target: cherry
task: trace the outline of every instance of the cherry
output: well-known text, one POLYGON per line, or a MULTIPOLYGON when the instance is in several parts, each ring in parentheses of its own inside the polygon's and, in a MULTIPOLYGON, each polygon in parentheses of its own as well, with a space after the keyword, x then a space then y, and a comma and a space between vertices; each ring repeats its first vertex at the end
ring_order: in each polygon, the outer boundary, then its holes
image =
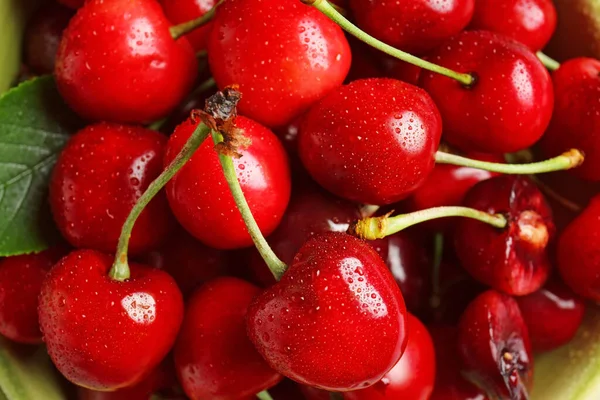
POLYGON ((270 127, 284 126, 300 115, 309 107, 343 82, 349 69, 351 57, 349 45, 340 28, 319 12, 295 0, 240 0, 233 2, 226 2, 217 9, 212 32, 209 38, 208 51, 210 68, 220 89, 236 83, 244 96, 239 105, 240 113, 270 127))
POLYGON ((490 213, 501 213, 506 216, 508 224, 503 230, 466 219, 458 221, 455 234, 455 248, 462 265, 475 279, 498 290, 515 295, 524 295, 535 292, 542 286, 548 277, 550 266, 546 250, 547 246, 554 234, 555 229, 552 221, 551 210, 540 191, 526 178, 510 176, 500 176, 478 183, 467 193, 464 205, 490 213))
POLYGON ((68 104, 83 117, 92 120, 106 120, 116 122, 146 123, 165 117, 185 96, 194 82, 197 71, 197 62, 193 50, 186 39, 174 40, 171 35, 168 22, 157 2, 152 0, 114 0, 109 2, 102 0, 88 0, 71 21, 65 32, 57 55, 55 73, 58 89, 68 104))
POLYGON ((463 150, 490 153, 514 152, 529 147, 540 139, 550 121, 553 105, 553 92, 548 72, 531 51, 513 40, 486 31, 471 31, 462 33, 450 39, 429 55, 430 61, 456 71, 472 74, 476 79, 469 87, 465 87, 454 80, 435 73, 423 72, 421 76, 421 85, 431 96, 439 108, 444 122, 444 134, 447 141, 463 150))
POLYGON ((304 118, 299 137, 299 152, 304 165, 315 180, 328 190, 344 198, 366 204, 380 205, 393 203, 403 199, 422 184, 434 165, 434 154, 439 144, 442 129, 440 116, 434 103, 424 91, 412 85, 392 79, 376 78, 355 81, 334 91, 313 107, 304 118))
POLYGON ((77 9, 83 6, 84 4, 87 0, 57 0, 58 2, 59 3, 69 7, 73 9, 77 9))
POLYGON ((469 28, 496 32, 519 41, 535 52, 544 48, 552 36, 556 27, 557 17, 555 8, 551 0, 475 0, 475 9, 471 23, 469 28))
POLYGON ((400 80, 413 85, 418 85, 422 69, 419 67, 409 63, 385 55, 381 55, 381 62, 384 76, 395 79, 400 80))
MULTIPOLYGON (((159 0, 164 10, 166 17, 174 24, 181 24, 204 15, 216 5, 217 1, 213 0, 159 0)), ((209 22, 186 35, 194 50, 199 51, 206 49, 210 32, 213 25, 209 22)))
POLYGON ((495 398, 527 399, 533 372, 533 362, 528 333, 517 303, 512 297, 493 290, 489 290, 480 295, 467 307, 460 321, 458 341, 460 354, 467 376, 490 394, 495 394, 495 398))
POLYGON ((598 99, 600 98, 600 61, 587 58, 577 58, 564 63, 552 75, 555 94, 555 104, 553 117, 549 127, 541 143, 545 154, 554 154, 571 145, 577 146, 586 154, 586 161, 581 167, 572 172, 582 178, 595 181, 600 181, 600 136, 597 129, 600 125, 600 108, 598 99))
POLYGON ((279 282, 255 298, 248 311, 247 321, 249 336, 261 354, 274 369, 298 382, 328 390, 343 391, 368 387, 379 381, 399 360, 407 342, 406 321, 406 312, 401 293, 392 276, 381 258, 367 243, 343 233, 325 233, 309 239, 296 256, 294 261, 279 282))
MULTIPOLYGON (((63 236, 75 247, 94 249, 109 253, 115 251, 122 226, 135 203, 147 187, 162 171, 162 158, 167 138, 156 132, 140 127, 103 123, 85 127, 71 138, 59 157, 50 182, 50 201, 55 221, 63 236)), ((133 232, 130 243, 132 253, 140 253, 155 247, 166 237, 172 226, 172 218, 165 195, 161 193, 143 212, 133 232)))
POLYGON ((439 45, 446 39, 462 31, 470 21, 474 10, 474 0, 435 1, 427 0, 392 1, 350 0, 350 5, 359 26, 371 35, 392 46, 411 53, 423 54, 433 49, 439 45))
POLYGON ((174 351, 175 363, 178 376, 185 392, 191 399, 237 399, 256 394, 274 385, 281 379, 280 375, 269 367, 258 353, 247 336, 245 320, 248 307, 255 296, 260 293, 260 289, 246 282, 236 278, 222 277, 209 282, 197 290, 188 301, 184 321, 174 351))
POLYGON ((79 250, 71 253, 60 261, 49 273, 42 286, 39 299, 39 321, 50 356, 61 373, 73 383, 95 390, 114 390, 135 384, 161 362, 173 344, 183 317, 183 303, 181 294, 172 278, 162 271, 132 263, 130 279, 122 282, 110 279, 108 273, 112 263, 112 257, 92 250, 79 250))
MULTIPOLYGON (((219 163, 218 155, 209 141, 203 143, 186 164, 166 186, 167 196, 174 214, 185 229, 202 242, 214 248, 231 249, 252 246, 252 241, 228 188, 219 163)), ((237 117, 236 124, 242 134, 252 142, 248 147, 240 151, 242 157, 235 160, 235 169, 244 193, 259 227, 264 234, 268 235, 278 226, 289 200, 291 188, 290 175, 287 157, 284 149, 273 133, 257 123, 245 117, 237 117)), ((190 119, 179 126, 169 140, 164 161, 165 165, 171 162, 182 148, 198 124, 190 119)))
POLYGON ((552 280, 544 287, 534 293, 517 299, 521 313, 526 324, 534 351, 548 351, 568 343, 575 335, 583 319, 585 311, 585 302, 558 280, 552 280))
POLYGON ((304 396, 304 400, 332 400, 331 394, 328 391, 304 385, 300 385, 300 390, 304 396))

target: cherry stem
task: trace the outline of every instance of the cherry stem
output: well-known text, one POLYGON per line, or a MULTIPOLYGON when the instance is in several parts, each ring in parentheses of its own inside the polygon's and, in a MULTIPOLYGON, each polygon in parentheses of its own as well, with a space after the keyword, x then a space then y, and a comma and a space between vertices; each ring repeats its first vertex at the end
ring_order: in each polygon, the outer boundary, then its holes
POLYGON ((204 25, 210 21, 214 17, 216 10, 221 4, 224 0, 221 0, 203 15, 197 18, 174 26, 170 27, 170 33, 173 39, 176 40, 185 35, 204 25))
POLYGON ((204 123, 200 123, 185 144, 180 152, 155 180, 151 183, 135 204, 123 225, 119 239, 115 259, 111 269, 108 274, 113 280, 122 281, 129 279, 130 275, 130 271, 127 258, 129 241, 131 236, 131 233, 137 219, 147 205, 166 184, 184 165, 208 136, 210 130, 204 123))
POLYGON ((455 80, 468 87, 475 83, 475 79, 473 75, 466 73, 460 73, 427 61, 395 48, 371 36, 360 29, 353 24, 340 13, 326 0, 301 0, 306 4, 316 8, 346 31, 367 44, 391 56, 429 71, 440 74, 455 80))
POLYGON ((267 390, 265 390, 261 392, 257 394, 256 393, 256 397, 261 400, 273 400, 272 396, 271 396, 267 390))
POLYGON ((436 207, 405 214, 394 216, 387 215, 362 219, 352 224, 348 229, 348 233, 365 240, 377 240, 399 232, 411 226, 427 221, 439 218, 450 217, 463 217, 475 219, 501 229, 507 227, 507 219, 501 214, 490 214, 473 208, 454 206, 447 206, 445 207, 436 207))
POLYGON ((538 58, 545 67, 551 71, 555 71, 556 70, 560 67, 560 63, 547 55, 540 51, 539 50, 536 54, 538 58))
POLYGON ((545 173, 556 171, 572 169, 582 164, 584 160, 584 156, 582 152, 576 149, 572 149, 560 155, 544 161, 521 164, 510 164, 496 163, 476 160, 440 151, 435 152, 435 159, 436 163, 445 164, 449 164, 485 170, 504 174, 523 175, 545 173))
MULTIPOLYGON (((269 245, 263 235, 254 218, 244 195, 237 176, 232 158, 229 155, 219 154, 219 157, 223 172, 235 202, 250 235, 257 249, 277 281, 279 280, 287 268, 286 264, 278 258, 269 245)), ((213 129, 212 134, 213 141, 216 145, 223 142, 223 136, 218 132, 213 129)))

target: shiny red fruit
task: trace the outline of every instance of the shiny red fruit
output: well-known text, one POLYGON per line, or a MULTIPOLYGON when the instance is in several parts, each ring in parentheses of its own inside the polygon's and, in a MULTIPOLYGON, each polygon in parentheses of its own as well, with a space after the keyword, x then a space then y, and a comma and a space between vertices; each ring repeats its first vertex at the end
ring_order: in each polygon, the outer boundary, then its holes
POLYGON ((311 238, 299 251, 290 267, 279 282, 258 296, 250 306, 247 318, 249 336, 261 354, 274 369, 299 383, 335 391, 345 391, 367 387, 376 383, 396 364, 403 352, 407 342, 406 321, 407 315, 401 293, 385 264, 378 255, 367 243, 343 233, 325 233, 311 238))
MULTIPOLYGON (((162 5, 166 17, 175 25, 184 23, 200 17, 213 8, 218 1, 214 0, 159 0, 162 5)), ((189 41, 193 48, 197 51, 205 50, 207 46, 208 40, 212 27, 212 22, 209 22, 201 27, 194 30, 185 36, 189 41)))
POLYGON ((517 42, 490 32, 482 31, 468 31, 460 34, 447 41, 429 55, 429 61, 459 72, 472 74, 476 80, 470 87, 466 87, 454 80, 435 73, 424 71, 421 75, 421 85, 431 96, 439 108, 444 124, 444 137, 451 144, 463 150, 496 154, 516 151, 528 148, 541 138, 550 121, 553 107, 553 90, 549 74, 533 52, 517 42))
POLYGON ((299 137, 299 153, 304 165, 315 180, 329 191, 344 198, 361 203, 379 205, 390 204, 403 199, 422 184, 434 166, 434 154, 439 144, 442 128, 440 114, 428 94, 415 86, 396 80, 379 78, 355 81, 334 91, 313 107, 304 118, 299 137))
POLYGON ((169 30, 170 25, 159 4, 153 0, 88 0, 71 21, 65 32, 57 55, 55 73, 58 88, 68 105, 83 117, 89 119, 115 122, 148 123, 165 117, 182 101, 195 81, 197 70, 197 63, 193 49, 185 38, 174 42, 169 30))
POLYGON ((173 345, 183 317, 183 300, 175 282, 165 272, 136 264, 130 264, 131 278, 124 282, 113 281, 108 275, 114 258, 102 253, 90 250, 77 250, 64 257, 51 271, 42 286, 39 299, 39 320, 49 354, 59 371, 71 382, 95 390, 114 390, 135 384, 160 363, 173 345))
MULTIPOLYGON (((115 251, 122 226, 135 203, 151 183, 162 172, 162 159, 167 139, 159 133, 140 127, 101 123, 84 128, 71 138, 59 157, 50 182, 50 202, 55 221, 62 234, 74 247, 94 249, 108 253, 115 251)), ((140 215, 133 229, 129 244, 129 251, 134 254, 149 250, 158 245, 168 234, 174 223, 164 193, 159 193, 140 215)))
POLYGON ((217 10, 208 47, 209 64, 219 89, 236 83, 243 96, 239 106, 240 113, 270 127, 285 126, 329 92, 342 84, 350 67, 351 57, 349 45, 341 29, 319 11, 296 0, 239 0, 226 2, 217 10))
MULTIPOLYGON (((234 201, 224 176, 214 144, 209 139, 204 142, 187 163, 167 185, 167 196, 173 212, 184 228, 199 240, 213 248, 232 249, 251 246, 253 243, 234 201)), ((277 227, 287 206, 290 197, 291 185, 290 174, 287 156, 281 144, 273 133, 261 125, 245 117, 237 117, 236 123, 242 134, 251 141, 250 146, 240 150, 242 157, 234 160, 236 174, 253 215, 263 234, 267 237, 277 227)), ((169 140, 164 161, 165 165, 169 164, 180 151, 198 124, 188 120, 179 126, 169 140)))

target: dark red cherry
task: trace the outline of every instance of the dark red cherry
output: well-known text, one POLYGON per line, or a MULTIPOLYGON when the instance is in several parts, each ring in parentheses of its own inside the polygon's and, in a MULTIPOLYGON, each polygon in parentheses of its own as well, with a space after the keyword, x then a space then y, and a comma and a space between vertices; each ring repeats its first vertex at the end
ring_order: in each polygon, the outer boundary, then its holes
POLYGON ((390 78, 400 80, 413 85, 418 85, 419 80, 422 70, 420 67, 414 65, 383 54, 384 55, 380 55, 381 59, 381 68, 383 71, 383 75, 390 78))
MULTIPOLYGON (((310 397, 304 395, 301 388, 302 385, 299 385, 289 379, 283 379, 282 381, 268 390, 269 393, 274 400, 311 400, 310 397)), ((327 396, 324 400, 330 400, 329 396, 329 392, 324 392, 327 396)), ((255 400, 251 398, 247 400, 255 400)), ((317 400, 319 399, 311 399, 313 400, 317 400)))
POLYGON ((300 390, 304 396, 304 400, 331 400, 331 395, 328 391, 321 389, 304 385, 300 385, 300 390))
POLYGON ((341 197, 361 203, 379 205, 390 204, 403 199, 422 184, 434 165, 434 154, 439 144, 442 129, 440 114, 428 94, 415 86, 396 80, 380 78, 355 81, 334 91, 313 107, 304 118, 299 137, 299 152, 303 163, 314 179, 328 190, 341 197))
POLYGON ((114 258, 102 253, 90 250, 77 250, 65 257, 51 270, 42 286, 39 299, 39 321, 50 356, 58 369, 70 382, 95 390, 114 390, 135 384, 160 363, 173 345, 183 317, 183 303, 181 294, 172 278, 164 272, 137 264, 130 264, 131 278, 123 282, 113 280, 107 275, 114 258))
POLYGON ((380 380, 399 361, 407 342, 406 321, 407 316, 401 293, 388 269, 377 253, 365 242, 344 233, 326 233, 310 238, 299 251, 290 267, 279 282, 255 298, 248 312, 248 335, 261 354, 274 369, 297 382, 333 391, 344 391, 371 386, 380 380))
POLYGON ((73 9, 77 9, 83 6, 84 4, 87 0, 57 0, 58 2, 59 3, 69 7, 73 9))
POLYGON ((421 54, 433 49, 446 39, 462 31, 470 21, 474 11, 474 0, 433 1, 425 0, 390 1, 350 0, 350 5, 359 26, 368 33, 380 40, 392 46, 408 52, 421 54))
POLYGON ((224 3, 216 12, 213 29, 209 39, 208 52, 210 68, 220 89, 236 83, 243 96, 239 106, 240 113, 270 127, 282 126, 287 124, 332 90, 342 84, 350 67, 351 57, 349 45, 341 29, 319 11, 296 0, 239 0, 224 3))
MULTIPOLYGON (((213 0, 159 0, 164 10, 166 17, 175 25, 187 22, 194 19, 201 17, 214 7, 217 1, 213 0)), ((197 51, 205 50, 208 42, 208 38, 212 28, 212 22, 209 22, 201 27, 197 28, 185 36, 189 41, 193 48, 197 51)))
POLYGON ((499 213, 504 214, 508 223, 506 228, 500 229, 465 218, 458 220, 455 235, 455 249, 463 267, 477 280, 496 289, 514 295, 524 295, 535 292, 544 284, 549 274, 550 266, 547 254, 547 247, 555 232, 551 211, 542 194, 532 182, 523 177, 509 176, 499 176, 476 184, 467 194, 463 205, 494 214, 499 213))
POLYGON ((548 351, 568 343, 575 335, 583 319, 585 311, 585 302, 559 280, 551 280, 545 286, 536 292, 529 295, 517 298, 520 310, 526 324, 534 351, 548 351))
POLYGON ((475 0, 475 9, 471 23, 470 28, 495 32, 514 39, 529 47, 534 52, 544 48, 552 36, 556 27, 557 17, 552 0, 475 0))
MULTIPOLYGON (((167 139, 159 133, 140 127, 101 123, 84 128, 71 138, 59 157, 50 182, 50 202, 55 221, 63 236, 75 247, 93 249, 109 253, 115 251, 122 226, 133 206, 149 185, 162 172, 162 159, 167 139)), ((164 193, 159 193, 138 218, 129 242, 130 253, 142 253, 158 245, 170 231, 173 221, 164 193)))
POLYGON ((433 390, 436 371, 435 354, 432 339, 426 327, 412 314, 408 314, 407 323, 408 341, 406 349, 399 362, 376 384, 368 388, 350 392, 344 394, 344 400, 390 400, 397 399, 428 400, 433 390))
POLYGON ((539 140, 549 124, 553 107, 553 91, 549 74, 545 68, 531 51, 519 43, 493 33, 484 31, 469 31, 460 34, 447 41, 430 54, 428 58, 432 62, 462 73, 470 73, 476 78, 471 87, 466 87, 454 80, 433 72, 422 72, 421 77, 421 85, 431 96, 438 106, 443 119, 445 140, 464 151, 474 151, 494 154, 518 151, 529 147, 539 140))
MULTIPOLYGON (((253 243, 234 201, 222 171, 217 153, 211 140, 206 140, 187 163, 167 185, 167 196, 173 212, 184 228, 199 240, 213 248, 232 249, 251 246, 253 243)), ((287 206, 290 197, 291 185, 288 161, 284 148, 273 133, 261 125, 245 117, 237 117, 236 123, 242 134, 252 142, 248 147, 240 151, 242 157, 234 160, 237 177, 256 221, 264 236, 269 235, 278 225, 287 206)), ((199 122, 188 120, 179 126, 169 140, 164 161, 165 166, 171 162, 184 146, 199 122)))
POLYGON ((565 62, 552 75, 554 85, 555 99, 554 113, 549 127, 541 143, 544 153, 553 156, 571 148, 580 148, 585 154, 586 160, 582 165, 571 172, 580 177, 589 180, 600 181, 600 136, 599 132, 600 122, 600 61, 588 58, 577 58, 565 62))
POLYGON ((512 297, 490 289, 476 298, 467 308, 460 321, 458 341, 459 349, 466 376, 496 398, 508 398, 517 400, 529 398, 527 394, 531 384, 533 372, 533 361, 528 333, 517 303, 512 297))
POLYGON ((182 101, 194 82, 197 72, 197 63, 193 49, 185 38, 175 41, 169 32, 170 25, 159 4, 153 0, 88 0, 71 21, 65 32, 57 55, 55 73, 58 89, 70 107, 83 117, 92 120, 103 120, 117 122, 146 123, 163 118, 182 101))

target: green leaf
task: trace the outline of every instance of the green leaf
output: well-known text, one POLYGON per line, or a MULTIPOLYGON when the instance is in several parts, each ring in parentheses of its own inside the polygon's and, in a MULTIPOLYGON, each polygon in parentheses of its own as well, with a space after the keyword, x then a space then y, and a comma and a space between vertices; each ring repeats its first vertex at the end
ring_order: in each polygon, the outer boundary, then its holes
POLYGON ((0 257, 40 251, 48 247, 57 236, 47 202, 47 190, 50 173, 58 155, 72 133, 80 127, 80 120, 63 102, 51 77, 42 77, 24 83, 0 97, 0 257))

